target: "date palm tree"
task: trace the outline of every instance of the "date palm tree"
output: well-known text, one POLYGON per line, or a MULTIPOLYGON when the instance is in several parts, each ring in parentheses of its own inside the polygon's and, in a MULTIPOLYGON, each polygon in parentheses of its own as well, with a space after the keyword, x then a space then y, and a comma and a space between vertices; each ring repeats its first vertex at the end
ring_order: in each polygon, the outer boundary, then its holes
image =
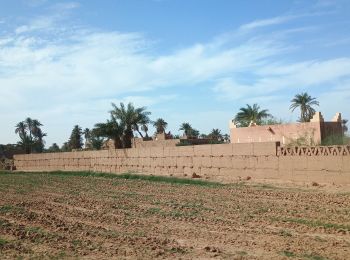
POLYGON ((191 133, 193 129, 191 125, 187 122, 183 122, 185 123, 182 123, 179 129, 180 131, 184 131, 184 135, 189 136, 190 136, 191 133))
POLYGON ((143 125, 150 123, 149 115, 152 113, 146 111, 146 107, 135 108, 133 104, 129 102, 126 107, 124 103, 120 103, 120 108, 113 103, 112 104, 113 108, 110 112, 112 117, 117 121, 118 120, 120 125, 124 126, 123 137, 124 148, 131 148, 131 140, 134 136, 132 131, 137 131, 142 138, 143 136, 139 129, 143 125))
POLYGON ((43 150, 45 145, 44 137, 48 135, 42 131, 41 128, 42 124, 37 120, 29 117, 24 120, 25 121, 19 122, 16 126, 15 133, 19 135, 20 139, 19 144, 25 151, 27 153, 31 153, 32 151, 39 152, 39 153, 44 151, 43 150))
POLYGON ((295 96, 291 101, 291 103, 290 110, 293 111, 297 108, 301 109, 300 110, 300 116, 299 121, 302 122, 309 122, 315 113, 315 108, 314 110, 313 106, 319 106, 319 102, 314 98, 309 95, 305 92, 303 92, 303 93, 295 95, 295 96))
POLYGON ((15 127, 15 133, 19 135, 20 139, 20 140, 18 143, 18 144, 28 155, 30 152, 30 148, 31 144, 30 139, 27 132, 28 130, 25 121, 20 121, 15 127))
POLYGON ((153 126, 156 128, 156 132, 157 134, 161 134, 165 132, 165 128, 166 129, 168 124, 164 119, 160 118, 157 119, 157 120, 153 122, 153 126))
POLYGON ((91 130, 89 128, 85 128, 83 131, 84 139, 85 139, 85 143, 84 145, 85 149, 87 148, 91 148, 91 130))
POLYGON ((148 124, 143 124, 141 127, 141 129, 144 133, 145 131, 145 138, 148 139, 149 138, 148 133, 149 127, 148 129, 148 124))
POLYGON ((253 107, 248 104, 244 107, 240 108, 240 112, 237 113, 235 117, 235 121, 239 123, 240 126, 245 127, 249 125, 250 123, 261 124, 262 119, 272 116, 268 113, 267 109, 260 110, 260 108, 257 104, 253 104, 253 107))
POLYGON ((35 126, 33 120, 29 117, 25 119, 24 123, 26 124, 28 132, 29 132, 29 137, 31 141, 32 139, 32 137, 33 133, 32 135, 35 126))
POLYGON ((47 134, 42 132, 43 131, 39 128, 36 128, 34 132, 33 131, 34 141, 34 148, 36 152, 41 153, 43 152, 45 144, 44 137, 48 135, 47 134))
POLYGON ((108 119, 106 123, 101 123, 95 124, 95 128, 92 131, 92 135, 97 138, 101 137, 105 138, 112 139, 116 148, 120 148, 123 146, 122 139, 124 131, 124 126, 118 122, 115 118, 112 117, 110 121, 108 119))
POLYGON ((212 130, 209 134, 209 136, 210 138, 218 141, 223 139, 223 137, 220 130, 218 129, 212 129, 212 130))
POLYGON ((27 118, 28 129, 29 129, 31 134, 33 138, 33 147, 35 151, 40 153, 43 152, 45 144, 44 137, 48 135, 42 131, 41 126, 43 126, 38 120, 34 119, 27 118))
POLYGON ((17 135, 18 133, 21 139, 27 135, 27 126, 24 121, 22 121, 18 123, 15 127, 16 127, 15 132, 17 135))

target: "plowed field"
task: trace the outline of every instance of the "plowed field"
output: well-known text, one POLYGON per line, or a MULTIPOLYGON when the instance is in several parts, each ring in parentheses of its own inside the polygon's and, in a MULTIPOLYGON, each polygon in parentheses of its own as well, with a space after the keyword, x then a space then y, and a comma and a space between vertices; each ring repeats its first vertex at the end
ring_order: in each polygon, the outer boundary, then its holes
POLYGON ((204 183, 189 184, 165 182, 102 177, 71 174, 0 173, 0 259, 54 258, 59 259, 71 258, 106 259, 110 258, 125 259, 152 259, 156 258, 189 259, 311 259, 315 260, 328 259, 350 259, 350 193, 325 191, 318 187, 308 188, 287 188, 264 185, 239 183, 230 185, 215 185, 204 183))

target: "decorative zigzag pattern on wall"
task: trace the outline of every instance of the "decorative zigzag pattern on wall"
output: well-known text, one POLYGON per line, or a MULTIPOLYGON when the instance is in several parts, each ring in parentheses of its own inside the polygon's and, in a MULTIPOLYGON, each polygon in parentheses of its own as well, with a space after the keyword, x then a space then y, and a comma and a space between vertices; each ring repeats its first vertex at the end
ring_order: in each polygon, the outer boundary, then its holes
POLYGON ((277 155, 280 156, 350 156, 350 146, 345 145, 343 146, 306 146, 284 147, 278 147, 277 151, 277 155))

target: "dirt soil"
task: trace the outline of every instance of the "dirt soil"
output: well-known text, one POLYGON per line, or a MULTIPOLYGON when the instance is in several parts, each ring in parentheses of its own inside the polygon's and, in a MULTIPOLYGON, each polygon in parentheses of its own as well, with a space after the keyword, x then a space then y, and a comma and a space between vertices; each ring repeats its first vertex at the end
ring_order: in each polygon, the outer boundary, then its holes
POLYGON ((221 186, 202 186, 96 177, 38 174, 2 174, 0 176, 0 259, 26 259, 30 258, 51 259, 83 258, 90 259, 152 259, 156 258, 187 259, 309 259, 317 260, 328 259, 350 259, 350 192, 328 192, 314 186, 307 189, 278 187, 270 185, 248 185, 243 183, 221 186))

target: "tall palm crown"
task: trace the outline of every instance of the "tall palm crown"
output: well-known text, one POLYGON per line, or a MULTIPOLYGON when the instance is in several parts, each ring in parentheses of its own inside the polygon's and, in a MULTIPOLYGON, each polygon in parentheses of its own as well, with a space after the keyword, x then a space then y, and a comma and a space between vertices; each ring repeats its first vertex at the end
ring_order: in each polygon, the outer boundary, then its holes
POLYGON ((186 123, 182 123, 179 129, 180 130, 185 132, 183 133, 187 136, 189 136, 191 133, 193 129, 191 125, 189 123, 185 122, 186 123))
POLYGON ((223 139, 223 137, 220 130, 218 129, 212 129, 212 130, 209 135, 209 137, 215 140, 219 140, 223 139))
POLYGON ((25 137, 27 134, 27 126, 24 121, 20 122, 14 127, 16 127, 15 132, 17 135, 18 133, 21 139, 25 137))
POLYGON ((43 125, 37 120, 36 119, 32 119, 28 117, 24 121, 20 122, 16 125, 15 134, 19 134, 20 140, 19 144, 25 149, 26 153, 31 153, 33 150, 37 152, 42 152, 44 148, 45 142, 43 138, 48 135, 42 131, 40 127, 43 125))
POLYGON ((238 122, 240 126, 247 126, 252 122, 257 124, 261 124, 261 120, 265 118, 272 116, 269 114, 267 109, 260 110, 260 108, 256 103, 252 106, 251 106, 247 104, 246 107, 244 107, 240 108, 240 112, 237 113, 234 120, 238 122))
POLYGON ((291 103, 290 110, 294 111, 296 108, 300 108, 300 117, 299 121, 302 122, 309 122, 315 113, 315 109, 311 106, 319 106, 319 102, 314 98, 309 95, 305 92, 304 93, 298 94, 291 100, 291 103))
POLYGON ((28 128, 29 128, 33 135, 34 136, 40 136, 42 133, 40 127, 43 126, 38 120, 34 119, 30 121, 31 125, 31 127, 28 123, 28 128))
POLYGON ((156 128, 156 132, 157 134, 161 134, 165 132, 165 128, 166 129, 168 124, 164 119, 160 118, 157 119, 157 120, 153 122, 153 126, 156 128))
POLYGON ((83 131, 84 136, 85 140, 89 140, 91 136, 91 132, 89 128, 85 128, 83 131))
POLYGON ((92 134, 97 137, 101 137, 108 138, 113 140, 116 148, 120 148, 123 134, 124 130, 124 126, 116 121, 114 117, 110 120, 106 120, 108 121, 105 123, 101 123, 95 124, 95 128, 92 130, 92 134))
POLYGON ((140 130, 140 126, 147 125, 150 121, 149 115, 152 113, 146 111, 146 107, 135 108, 133 104, 129 103, 125 107, 124 103, 120 103, 120 108, 113 103, 112 104, 114 110, 110 111, 112 118, 118 121, 120 125, 124 126, 123 137, 123 142, 125 148, 131 147, 131 140, 134 136, 132 131, 137 131, 142 138, 143 136, 140 130))

